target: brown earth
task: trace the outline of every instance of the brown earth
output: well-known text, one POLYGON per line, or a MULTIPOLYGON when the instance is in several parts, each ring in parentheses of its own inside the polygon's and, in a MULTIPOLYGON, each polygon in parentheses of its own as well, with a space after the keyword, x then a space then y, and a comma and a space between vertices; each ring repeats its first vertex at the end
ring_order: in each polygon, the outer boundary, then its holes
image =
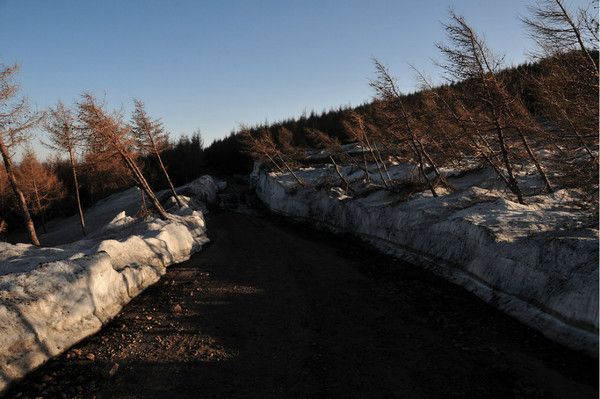
POLYGON ((306 397, 375 398, 489 398, 598 398, 598 361, 561 347, 491 307, 465 291, 418 268, 380 254, 349 237, 328 234, 266 216, 214 211, 207 217, 211 244, 187 262, 171 267, 163 279, 131 302, 105 329, 39 369, 11 390, 7 397, 186 398, 302 398, 306 397))

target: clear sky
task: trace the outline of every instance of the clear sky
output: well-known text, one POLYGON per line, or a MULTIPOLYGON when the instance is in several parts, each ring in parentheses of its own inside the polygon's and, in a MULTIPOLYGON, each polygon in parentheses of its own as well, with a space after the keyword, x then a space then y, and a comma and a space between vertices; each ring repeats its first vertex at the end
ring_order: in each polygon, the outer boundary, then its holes
POLYGON ((81 92, 88 90, 105 97, 111 106, 129 110, 132 97, 142 98, 152 116, 161 117, 174 136, 200 129, 207 143, 228 133, 240 123, 252 124, 266 120, 271 121, 348 104, 357 105, 372 98, 368 82, 373 73, 371 58, 377 57, 390 67, 404 90, 413 90, 416 85, 407 63, 413 63, 434 77, 440 75, 429 60, 440 59, 434 43, 445 39, 440 22, 445 20, 449 6, 465 16, 478 31, 484 35, 492 49, 505 54, 508 64, 527 60, 527 50, 534 48, 517 17, 526 13, 527 0, 381 0, 345 1, 309 0, 237 1, 71 0, 0 0, 0 63, 22 65, 19 77, 23 93, 41 110, 60 99, 68 104, 76 101, 81 92))

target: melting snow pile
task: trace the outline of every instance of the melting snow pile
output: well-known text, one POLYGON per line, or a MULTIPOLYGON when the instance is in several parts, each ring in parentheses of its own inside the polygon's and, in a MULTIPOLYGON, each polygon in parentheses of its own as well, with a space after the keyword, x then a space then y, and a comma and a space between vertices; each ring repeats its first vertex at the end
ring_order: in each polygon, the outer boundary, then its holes
MULTIPOLYGON (((85 213, 92 231, 85 239, 57 246, 37 248, 30 245, 0 243, 0 392, 4 391, 10 382, 22 378, 25 374, 84 338, 96 332, 120 311, 122 307, 147 287, 158 281, 169 265, 184 261, 208 242, 203 215, 199 209, 204 207, 204 202, 214 202, 221 183, 217 183, 209 176, 204 176, 178 190, 185 205, 181 210, 175 204, 174 199, 164 192, 158 194, 165 199, 172 216, 172 220, 162 220, 154 217, 138 218, 127 216, 124 209, 133 214, 140 206, 140 190, 134 188, 112 196, 100 202, 85 213)), ((47 237, 41 235, 42 243, 56 239, 61 232, 79 231, 74 218, 63 220, 47 237)))
MULTIPOLYGON (((423 266, 455 283, 463 286, 491 304, 541 332, 551 339, 594 356, 598 354, 598 264, 599 260, 597 219, 578 205, 576 191, 558 190, 552 194, 527 197, 527 206, 508 200, 499 190, 501 186, 491 171, 484 168, 448 172, 448 181, 455 189, 435 198, 429 192, 397 193, 358 183, 364 172, 343 166, 342 171, 352 183, 353 191, 345 192, 334 184, 337 179, 332 164, 297 170, 296 175, 308 184, 302 188, 289 174, 271 173, 256 163, 252 176, 259 198, 274 212, 338 231, 356 235, 387 253, 423 266)), ((406 165, 394 165, 388 170, 394 180, 409 180, 416 172, 406 165)), ((531 188, 535 182, 535 176, 523 174, 519 181, 531 188)), ((377 172, 374 168, 372 179, 377 181, 377 172)))

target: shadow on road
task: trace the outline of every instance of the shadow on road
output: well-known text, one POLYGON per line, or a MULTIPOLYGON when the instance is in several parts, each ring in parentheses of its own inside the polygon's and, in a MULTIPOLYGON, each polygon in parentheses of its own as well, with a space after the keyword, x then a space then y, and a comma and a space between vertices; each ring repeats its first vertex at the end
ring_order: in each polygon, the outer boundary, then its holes
POLYGON ((598 397, 598 362, 556 345, 459 288, 420 269, 375 252, 350 237, 327 234, 271 217, 216 211, 208 216, 209 245, 187 262, 170 268, 164 279, 131 302, 107 328, 51 362, 14 388, 9 395, 107 398, 188 397, 378 397, 421 398, 450 397, 598 397))

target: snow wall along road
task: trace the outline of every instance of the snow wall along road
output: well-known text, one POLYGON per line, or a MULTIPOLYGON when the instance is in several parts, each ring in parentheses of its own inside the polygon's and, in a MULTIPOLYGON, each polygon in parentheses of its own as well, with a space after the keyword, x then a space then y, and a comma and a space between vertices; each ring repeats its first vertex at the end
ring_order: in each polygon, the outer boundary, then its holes
MULTIPOLYGON (((270 173, 257 163, 251 177, 259 198, 273 212, 338 232, 352 233, 386 253, 424 267, 472 292, 485 301, 546 335, 550 339, 594 357, 598 357, 598 230, 594 228, 564 228, 563 224, 570 223, 582 215, 564 205, 570 194, 565 190, 532 199, 533 205, 522 205, 505 199, 490 190, 469 184, 453 193, 434 198, 426 193, 420 193, 400 202, 395 194, 379 189, 354 199, 337 189, 299 187, 288 174, 270 173)), ((295 172, 304 181, 313 183, 325 174, 324 169, 308 168, 295 172)))
MULTIPOLYGON (((63 245, 38 248, 29 245, 0 243, 0 394, 6 390, 11 382, 21 379, 29 372, 81 340, 95 333, 108 322, 133 298, 149 286, 157 282, 166 271, 166 266, 186 260, 208 242, 203 214, 199 209, 205 209, 205 203, 215 201, 220 184, 207 175, 178 189, 185 206, 179 209, 172 198, 162 193, 172 215, 172 220, 162 220, 154 217, 136 218, 125 215, 124 208, 133 209, 139 208, 140 193, 136 187, 112 196, 92 207, 85 213, 101 218, 108 215, 114 217, 111 221, 95 229, 84 239, 63 245)), ((59 228, 75 230, 79 227, 67 221, 67 225, 59 228)))

